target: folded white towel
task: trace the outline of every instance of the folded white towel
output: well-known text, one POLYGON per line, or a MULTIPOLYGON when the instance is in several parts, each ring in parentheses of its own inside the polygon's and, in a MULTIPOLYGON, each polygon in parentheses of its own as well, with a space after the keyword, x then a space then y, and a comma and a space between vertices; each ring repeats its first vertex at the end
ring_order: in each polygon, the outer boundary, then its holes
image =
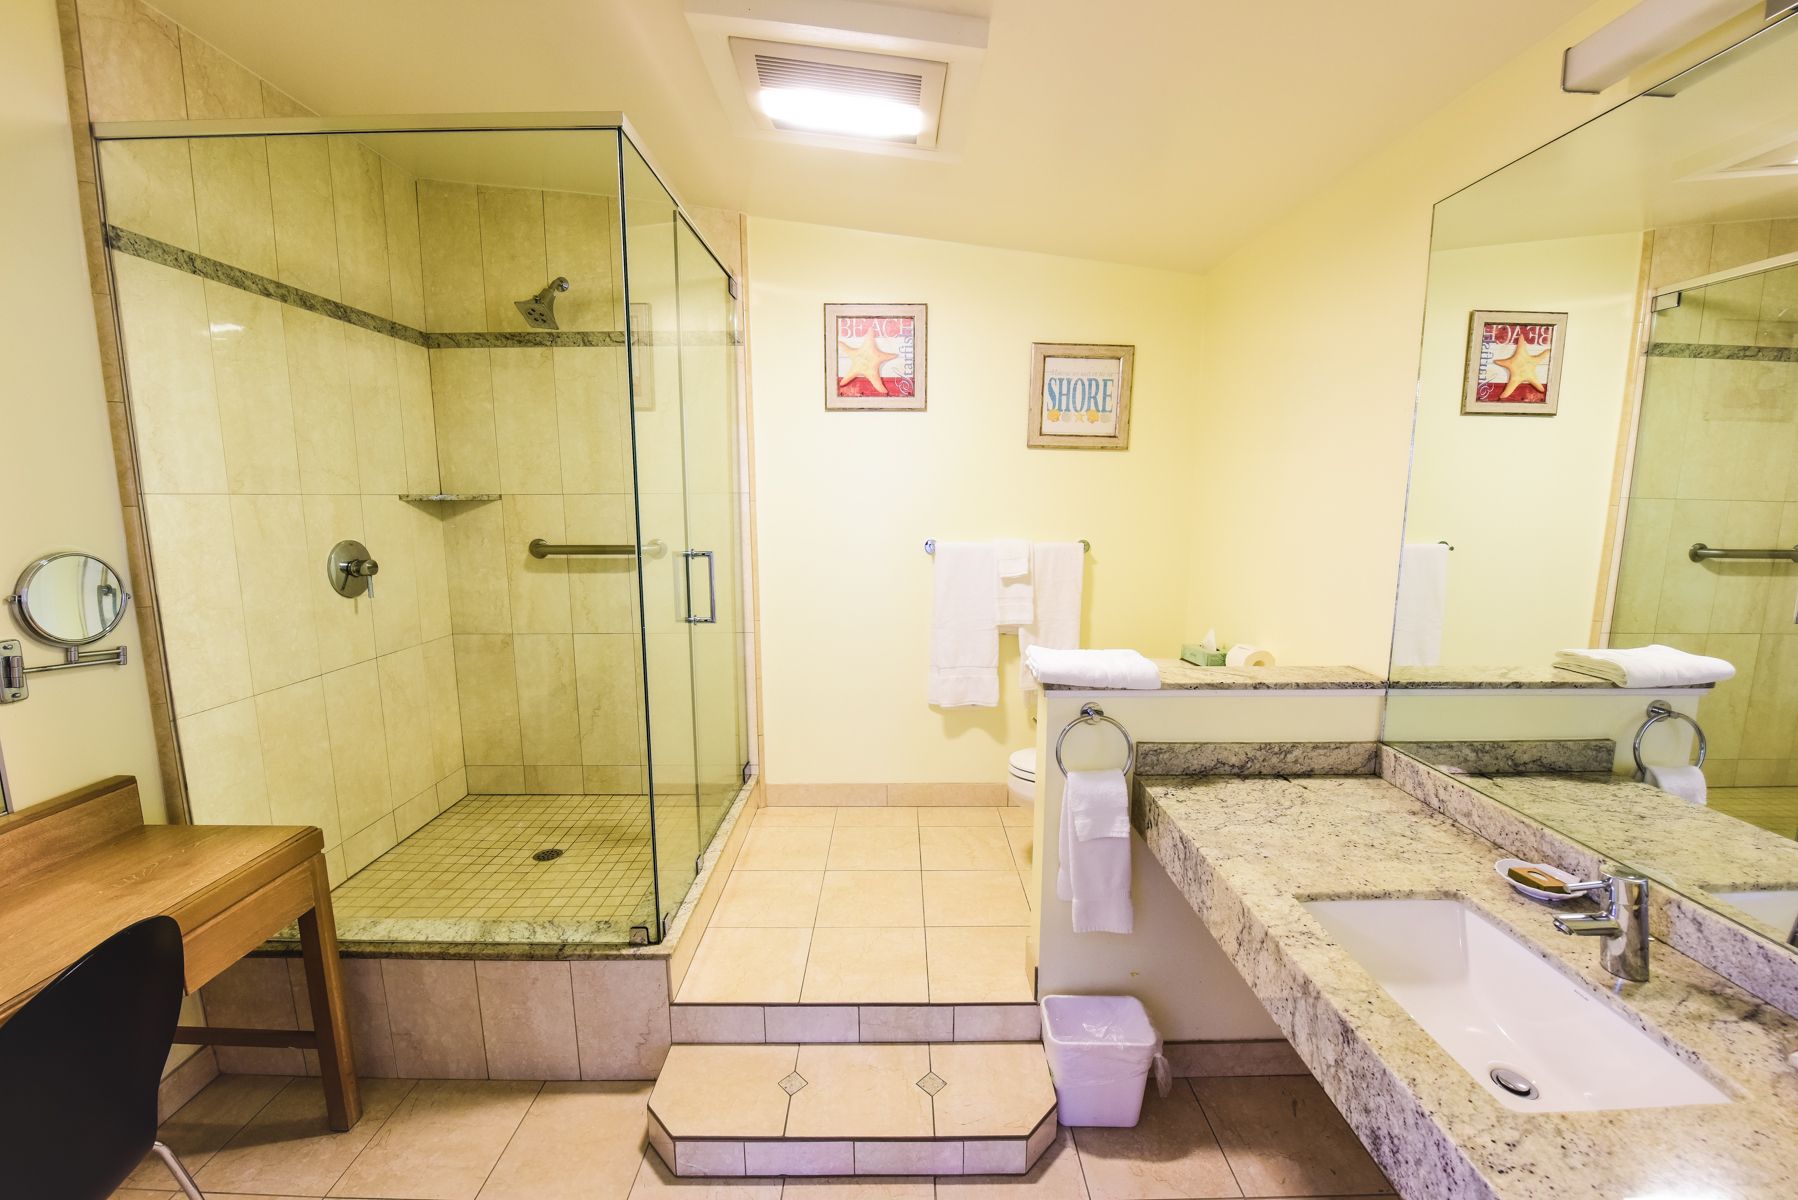
POLYGON ((1101 771, 1078 771, 1068 773, 1062 801, 1057 882, 1057 896, 1073 905, 1072 923, 1075 932, 1131 933, 1134 924, 1131 896, 1131 839, 1128 815, 1128 787, 1123 773, 1115 768, 1101 771))
POLYGON ((1016 539, 1002 539, 994 543, 998 585, 998 625, 1003 628, 1013 628, 1030 624, 1034 616, 1030 542, 1016 539))
POLYGON ((1393 666, 1435 666, 1440 662, 1448 577, 1449 547, 1439 542, 1407 543, 1402 551, 1391 661, 1393 666))
POLYGON ((1637 648, 1617 649, 1570 649, 1556 652, 1554 666, 1610 681, 1617 686, 1633 688, 1692 686, 1729 680, 1736 672, 1732 664, 1723 659, 1693 654, 1663 645, 1656 644, 1637 648))
POLYGON ((1062 649, 1033 645, 1024 650, 1025 666, 1039 682, 1098 689, 1157 690, 1160 686, 1159 670, 1153 662, 1134 650, 1124 649, 1098 650, 1062 649))
POLYGON ((1018 630, 1020 652, 1019 683, 1027 698, 1038 689, 1038 681, 1028 665, 1028 652, 1033 647, 1072 649, 1079 647, 1079 628, 1082 599, 1085 548, 1079 542, 1035 544, 1031 550, 1031 574, 1034 608, 1032 621, 1018 630))
POLYGON ((1700 767, 1689 765, 1677 766, 1648 766, 1645 780, 1653 786, 1696 805, 1707 805, 1707 785, 1700 767))
POLYGON ((996 706, 998 701, 997 571, 992 543, 939 542, 935 551, 933 573, 933 604, 927 703, 937 707, 996 706))

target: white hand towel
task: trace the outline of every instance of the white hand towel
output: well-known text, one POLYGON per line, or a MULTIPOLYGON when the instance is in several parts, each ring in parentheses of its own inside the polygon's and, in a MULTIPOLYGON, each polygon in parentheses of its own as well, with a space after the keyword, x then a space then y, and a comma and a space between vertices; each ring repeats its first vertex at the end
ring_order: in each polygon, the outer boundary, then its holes
POLYGON ((997 706, 998 698, 997 572, 991 543, 938 542, 933 561, 933 605, 927 702, 936 707, 997 706))
POLYGON ((1610 681, 1617 686, 1633 688, 1692 686, 1725 681, 1735 676, 1735 668, 1726 660, 1684 652, 1668 646, 1656 644, 1643 647, 1622 649, 1570 649, 1556 652, 1554 666, 1610 681))
POLYGON ((1058 649, 1035 645, 1026 648, 1024 655, 1026 669, 1040 682, 1087 688, 1104 689, 1155 690, 1160 688, 1160 671, 1153 662, 1135 650, 1123 649, 1102 650, 1058 649))
POLYGON ((1449 547, 1438 542, 1405 544, 1402 552, 1392 655, 1392 666, 1432 666, 1439 665, 1448 579, 1449 547))
POLYGON ((1002 628, 1013 628, 1027 625, 1033 620, 1033 580, 1031 571, 1032 559, 1030 542, 1014 539, 1004 539, 994 543, 998 581, 998 625, 1002 628))
POLYGON ((1031 578, 1033 590, 1034 613, 1030 623, 1018 629, 1020 654, 1019 683, 1027 697, 1038 689, 1038 681, 1024 659, 1032 646, 1067 649, 1078 648, 1083 582, 1085 548, 1078 542, 1065 543, 1038 543, 1031 548, 1031 578))
POLYGON ((1706 782, 1700 767, 1689 765, 1679 766, 1648 766, 1646 774, 1647 782, 1660 789, 1696 805, 1707 805, 1706 782))
POLYGON ((1073 905, 1073 927, 1076 932, 1131 933, 1134 924, 1131 896, 1131 839, 1128 818, 1128 786, 1121 770, 1068 772, 1062 801, 1057 896, 1073 905))

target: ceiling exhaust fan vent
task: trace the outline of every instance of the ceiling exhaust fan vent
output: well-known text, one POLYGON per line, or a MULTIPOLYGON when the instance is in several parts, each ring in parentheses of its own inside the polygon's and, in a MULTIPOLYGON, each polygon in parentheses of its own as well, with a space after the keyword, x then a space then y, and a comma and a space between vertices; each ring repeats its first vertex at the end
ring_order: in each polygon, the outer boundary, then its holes
POLYGON ((754 57, 757 79, 762 87, 808 87, 860 95, 875 96, 920 106, 923 90, 923 75, 916 72, 881 70, 859 66, 840 65, 791 57, 757 53, 754 57))
POLYGON ((948 67, 945 62, 803 44, 730 37, 729 44, 753 119, 765 129, 802 138, 841 143, 900 144, 928 150, 936 147, 948 67))

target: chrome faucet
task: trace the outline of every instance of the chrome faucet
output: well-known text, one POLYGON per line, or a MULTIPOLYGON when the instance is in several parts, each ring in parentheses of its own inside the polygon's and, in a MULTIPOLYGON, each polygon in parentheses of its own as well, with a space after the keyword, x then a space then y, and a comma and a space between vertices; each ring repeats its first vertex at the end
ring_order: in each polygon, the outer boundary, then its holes
POLYGON ((1602 965, 1611 974, 1627 981, 1646 982, 1649 978, 1648 880, 1638 875, 1605 873, 1599 880, 1568 884, 1567 891, 1575 893, 1603 894, 1605 907, 1599 914, 1556 917, 1553 922, 1555 928, 1564 934, 1605 938, 1600 948, 1602 965))

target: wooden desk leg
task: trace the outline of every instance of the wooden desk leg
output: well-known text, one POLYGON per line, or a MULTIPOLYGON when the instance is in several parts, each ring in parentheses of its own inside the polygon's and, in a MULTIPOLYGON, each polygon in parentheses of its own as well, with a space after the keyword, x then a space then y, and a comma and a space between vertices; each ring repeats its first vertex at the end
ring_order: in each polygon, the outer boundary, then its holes
POLYGON ((310 860, 314 907, 300 916, 298 924, 329 1126, 338 1131, 352 1128, 361 1117, 361 1102, 344 1000, 343 976, 339 957, 326 863, 321 854, 310 860))

